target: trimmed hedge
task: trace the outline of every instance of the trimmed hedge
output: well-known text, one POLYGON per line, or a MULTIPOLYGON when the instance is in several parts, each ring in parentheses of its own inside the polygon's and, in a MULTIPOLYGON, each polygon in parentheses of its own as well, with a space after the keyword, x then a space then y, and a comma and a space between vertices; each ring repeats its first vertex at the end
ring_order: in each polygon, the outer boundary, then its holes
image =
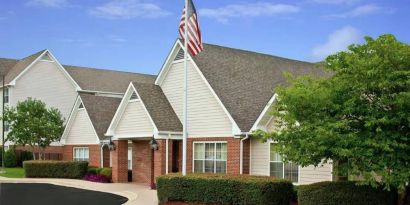
POLYGON ((12 168, 17 166, 17 158, 15 152, 15 150, 14 149, 10 149, 6 151, 4 155, 4 163, 5 167, 12 168))
POLYGON ((386 191, 381 188, 373 188, 367 185, 358 185, 354 182, 320 182, 315 184, 305 185, 299 186, 297 190, 298 192, 298 199, 299 205, 361 205, 365 204, 380 205, 397 205, 397 192, 394 190, 390 191, 386 191))
POLYGON ((157 177, 157 193, 159 201, 163 203, 170 201, 180 201, 192 203, 209 204, 228 204, 277 205, 288 205, 294 196, 293 185, 291 182, 283 180, 277 180, 270 177, 239 176, 191 174, 184 177, 178 174, 171 174, 169 175, 161 176, 157 177))
POLYGON ((58 161, 41 160, 37 161, 23 161, 23 167, 25 172, 25 176, 29 178, 82 178, 86 174, 88 166, 88 162, 63 161, 58 161))

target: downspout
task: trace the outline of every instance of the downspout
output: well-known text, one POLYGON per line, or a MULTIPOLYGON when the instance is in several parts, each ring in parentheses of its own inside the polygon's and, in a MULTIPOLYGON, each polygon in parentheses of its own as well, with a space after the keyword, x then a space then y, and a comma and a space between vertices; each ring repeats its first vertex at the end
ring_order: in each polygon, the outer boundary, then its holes
POLYGON ((249 138, 249 137, 248 133, 246 133, 244 138, 240 140, 240 175, 244 174, 243 173, 243 142, 249 138))

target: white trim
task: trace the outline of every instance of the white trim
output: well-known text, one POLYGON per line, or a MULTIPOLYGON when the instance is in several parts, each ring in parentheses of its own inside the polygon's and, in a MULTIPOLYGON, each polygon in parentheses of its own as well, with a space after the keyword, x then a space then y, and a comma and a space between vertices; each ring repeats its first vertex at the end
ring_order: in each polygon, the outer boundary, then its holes
MULTIPOLYGON (((205 83, 210 90, 212 94, 216 99, 218 103, 222 108, 225 113, 228 117, 232 124, 232 134, 235 135, 242 133, 239 127, 220 99, 212 88, 207 80, 204 76, 195 62, 190 55, 188 55, 188 59, 189 59, 193 66, 205 83)), ((178 48, 178 49, 183 48, 182 43, 178 40, 177 40, 168 56, 167 60, 166 61, 162 67, 160 72, 157 77, 155 84, 161 86, 167 75, 169 71, 171 66, 174 62, 169 60, 174 58, 177 54, 178 53, 174 51, 178 48)))
POLYGON ((266 114, 271 107, 273 103, 276 99, 278 95, 275 93, 268 102, 265 106, 261 113, 255 122, 250 131, 251 132, 257 130, 257 127, 260 122, 262 119, 266 114))
POLYGON ((166 164, 165 162, 166 166, 165 173, 168 174, 169 172, 169 143, 170 133, 168 137, 166 140, 166 148, 165 146, 166 150, 166 160, 165 158, 166 164))
POLYGON ((158 129, 153 120, 144 103, 139 94, 137 90, 132 83, 131 85, 133 88, 135 92, 138 97, 138 101, 139 99, 141 103, 143 107, 143 108, 148 116, 150 121, 152 124, 154 128, 154 134, 157 135, 158 135, 158 131, 159 133, 158 129))
MULTIPOLYGON (((194 160, 195 162, 195 144, 207 144, 205 143, 213 144, 215 145, 214 148, 214 159, 213 157, 214 165, 214 169, 213 173, 215 174, 216 172, 216 144, 218 143, 222 144, 226 144, 226 158, 225 163, 226 161, 225 168, 225 173, 223 174, 227 174, 228 172, 227 166, 228 162, 228 142, 226 141, 194 141, 192 144, 192 173, 196 173, 194 171, 195 167, 194 164, 195 166, 194 160)), ((203 166, 203 172, 200 173, 205 173, 205 163, 203 166)), ((204 160, 204 164, 205 162, 207 160, 204 160)), ((218 160, 221 161, 223 160, 218 160)), ((205 150, 205 147, 204 148, 205 150)))
POLYGON ((132 83, 131 81, 119 105, 113 117, 107 130, 105 135, 108 136, 113 136, 116 128, 118 125, 120 118, 121 120, 122 115, 125 110, 126 106, 124 105, 125 103, 128 104, 129 100, 129 98, 131 95, 129 91, 131 88, 132 83))
MULTIPOLYGON (((60 140, 60 143, 65 144, 69 133, 72 128, 72 124, 74 123, 75 117, 78 113, 78 111, 86 110, 85 111, 86 115, 92 127, 96 138, 96 142, 94 143, 99 144, 100 142, 100 140, 97 133, 96 134, 96 130, 94 126, 83 102, 80 96, 78 95, 72 110, 71 111, 70 115, 65 128, 63 132, 62 136, 60 140), (83 104, 83 108, 79 108, 79 107, 82 103, 83 104)), ((73 143, 70 143, 70 145, 73 145, 73 143)))
POLYGON ((73 147, 72 150, 73 157, 72 158, 73 161, 77 161, 75 159, 75 150, 78 149, 84 149, 88 151, 88 157, 86 161, 89 162, 90 160, 90 153, 89 149, 90 151, 89 147, 85 146, 76 146, 78 147, 73 147))
POLYGON ((9 85, 15 85, 17 80, 23 75, 37 62, 43 57, 43 55, 49 54, 49 57, 53 60, 52 63, 55 63, 60 70, 62 71, 66 78, 68 78, 71 83, 77 91, 80 90, 81 90, 81 88, 74 80, 65 69, 54 56, 47 48, 42 54, 41 54, 18 75, 12 80, 10 81, 9 85))

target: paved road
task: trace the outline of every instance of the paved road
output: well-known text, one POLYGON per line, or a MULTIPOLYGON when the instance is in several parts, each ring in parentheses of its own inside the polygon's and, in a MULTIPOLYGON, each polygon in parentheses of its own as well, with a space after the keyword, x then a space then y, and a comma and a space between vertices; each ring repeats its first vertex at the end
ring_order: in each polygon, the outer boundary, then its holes
MULTIPOLYGON (((157 205, 158 203, 156 193, 154 190, 150 190, 148 186, 139 184, 131 183, 115 183, 107 184, 91 182, 81 180, 69 179, 32 179, 28 178, 16 179, 0 177, 0 183, 42 183, 64 186, 95 191, 104 192, 110 193, 122 196, 128 198, 128 201, 124 204, 129 205, 157 205)), ((61 205, 57 201, 56 205, 57 204, 61 205)))

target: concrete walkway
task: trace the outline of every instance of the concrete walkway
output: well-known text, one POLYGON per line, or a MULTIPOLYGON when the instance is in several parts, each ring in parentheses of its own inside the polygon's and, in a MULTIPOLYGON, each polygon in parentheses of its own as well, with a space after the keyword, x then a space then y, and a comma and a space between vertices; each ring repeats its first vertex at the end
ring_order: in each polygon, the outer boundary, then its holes
POLYGON ((109 184, 90 182, 82 180, 70 179, 55 179, 33 178, 10 178, 0 177, 0 183, 45 183, 57 185, 77 188, 110 193, 119 195, 125 197, 129 199, 126 205, 156 205, 158 204, 156 192, 155 190, 150 190, 149 186, 139 184, 131 183, 111 183, 109 184))

